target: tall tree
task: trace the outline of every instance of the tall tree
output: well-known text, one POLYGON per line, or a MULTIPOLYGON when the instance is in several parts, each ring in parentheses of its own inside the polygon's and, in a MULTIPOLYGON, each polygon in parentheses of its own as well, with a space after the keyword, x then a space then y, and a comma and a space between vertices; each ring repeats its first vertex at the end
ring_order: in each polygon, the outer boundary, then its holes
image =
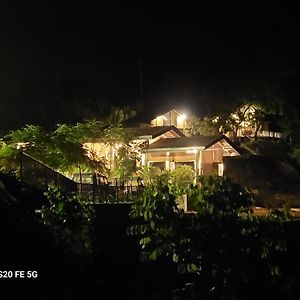
POLYGON ((203 117, 205 118, 197 118, 193 117, 188 120, 190 125, 189 134, 193 135, 210 136, 216 135, 219 133, 218 128, 218 126, 213 122, 213 118, 203 117))

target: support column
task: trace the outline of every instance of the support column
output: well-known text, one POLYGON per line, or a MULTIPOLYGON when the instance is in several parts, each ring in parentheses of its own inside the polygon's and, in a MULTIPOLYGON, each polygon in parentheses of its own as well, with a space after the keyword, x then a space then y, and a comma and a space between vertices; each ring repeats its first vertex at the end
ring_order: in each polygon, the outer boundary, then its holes
POLYGON ((168 152, 166 152, 166 156, 165 167, 166 170, 170 170, 170 153, 168 152))
POLYGON ((198 162, 198 175, 202 175, 203 173, 202 168, 203 154, 203 150, 201 150, 199 151, 198 162))
POLYGON ((170 162, 170 170, 173 171, 175 170, 175 161, 174 160, 170 162))
POLYGON ((198 152, 194 152, 194 170, 196 175, 198 175, 198 166, 199 156, 199 152, 197 151, 198 152))
POLYGON ((224 163, 222 162, 223 163, 219 163, 218 166, 218 176, 223 176, 224 172, 224 163))
POLYGON ((194 173, 195 171, 194 175, 194 179, 193 182, 195 186, 197 184, 198 170, 199 156, 199 152, 197 151, 195 152, 194 153, 194 173))
POLYGON ((143 168, 146 164, 146 153, 142 153, 141 156, 141 164, 143 168))
POLYGON ((142 153, 141 161, 142 167, 148 167, 150 166, 149 157, 149 153, 142 153))

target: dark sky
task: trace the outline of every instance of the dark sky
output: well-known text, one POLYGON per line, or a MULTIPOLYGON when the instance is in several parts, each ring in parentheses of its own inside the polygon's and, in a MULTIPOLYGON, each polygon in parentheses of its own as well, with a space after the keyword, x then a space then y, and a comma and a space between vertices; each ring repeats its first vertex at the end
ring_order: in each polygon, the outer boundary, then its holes
POLYGON ((227 105, 240 87, 257 84, 260 79, 267 80, 276 76, 281 77, 293 70, 297 70, 299 61, 298 37, 299 39, 297 8, 286 1, 269 5, 253 1, 241 1, 237 2, 203 1, 127 1, 108 1, 110 5, 85 1, 23 1, 19 3, 11 1, 8 5, 1 4, 0 18, 0 124, 3 128, 23 125, 27 123, 39 123, 43 124, 67 120, 81 109, 79 104, 92 103, 95 99, 117 105, 134 104, 140 100, 139 85, 139 62, 141 63, 143 79, 143 95, 146 109, 155 112, 170 104, 185 105, 188 109, 200 113, 208 113, 227 105))

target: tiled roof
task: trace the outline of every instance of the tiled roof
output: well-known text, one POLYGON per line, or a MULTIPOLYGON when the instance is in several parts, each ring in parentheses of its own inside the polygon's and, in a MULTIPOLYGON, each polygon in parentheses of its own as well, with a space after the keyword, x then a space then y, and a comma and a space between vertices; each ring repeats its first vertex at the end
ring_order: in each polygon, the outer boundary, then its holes
POLYGON ((217 138, 218 137, 204 136, 194 136, 192 137, 186 137, 167 139, 162 139, 154 143, 149 146, 149 149, 168 148, 176 148, 197 147, 204 147, 213 140, 217 138))
POLYGON ((196 136, 188 137, 172 138, 162 139, 158 141, 151 144, 146 150, 163 149, 188 148, 208 148, 212 145, 224 139, 225 140, 234 148, 236 148, 235 147, 230 140, 226 136, 222 135, 220 136, 196 136))

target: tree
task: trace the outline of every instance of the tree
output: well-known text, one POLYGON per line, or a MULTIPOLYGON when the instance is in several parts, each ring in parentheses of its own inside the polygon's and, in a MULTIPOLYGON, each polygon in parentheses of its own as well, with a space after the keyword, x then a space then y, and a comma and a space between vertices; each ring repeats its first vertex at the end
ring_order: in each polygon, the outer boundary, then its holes
POLYGON ((133 149, 127 144, 121 144, 121 147, 118 149, 115 161, 115 166, 114 170, 111 175, 111 177, 117 178, 118 180, 123 181, 127 180, 133 176, 136 173, 137 169, 137 161, 139 160, 138 153, 135 149, 133 149))
POLYGON ((299 166, 300 164, 300 145, 295 145, 293 148, 292 153, 292 157, 296 162, 299 166))
POLYGON ((191 118, 189 121, 191 127, 189 131, 190 134, 193 135, 211 136, 216 135, 219 133, 218 130, 218 128, 211 118, 203 117, 205 118, 191 118))
POLYGON ((264 124, 266 120, 266 113, 262 107, 258 105, 253 105, 251 106, 251 110, 249 113, 247 117, 247 120, 254 129, 255 129, 254 134, 254 138, 256 141, 258 132, 261 129, 264 124))
MULTIPOLYGON (((86 151, 82 146, 83 140, 91 135, 91 127, 99 126, 101 124, 90 122, 91 123, 79 124, 73 126, 62 124, 58 124, 56 130, 52 132, 48 132, 40 126, 30 125, 25 126, 24 128, 13 131, 4 138, 5 143, 3 143, 0 152, 7 154, 2 157, 2 166, 8 170, 12 165, 10 161, 18 158, 20 147, 35 158, 40 160, 51 167, 63 172, 73 172, 80 164, 85 168, 91 168, 95 167, 93 162, 89 161, 86 151)), ((97 129, 101 132, 101 127, 97 129)))
POLYGON ((226 132, 231 131, 233 135, 233 139, 237 139, 239 131, 246 136, 248 134, 252 136, 256 139, 259 131, 267 121, 267 117, 271 115, 279 117, 280 113, 279 111, 270 105, 257 102, 245 103, 245 104, 238 106, 233 112, 229 112, 221 114, 212 119, 212 123, 219 129, 219 131, 225 134, 226 132))
POLYGON ((235 140, 237 139, 238 131, 246 122, 249 122, 249 113, 251 113, 251 104, 246 104, 235 109, 235 111, 229 114, 228 115, 224 114, 222 116, 215 118, 215 123, 220 126, 219 127, 219 131, 225 133, 230 130, 233 134, 233 139, 235 140))
POLYGON ((0 146, 0 160, 2 167, 7 170, 12 169, 18 169, 20 147, 30 155, 57 170, 68 175, 78 172, 78 166, 82 170, 88 172, 92 172, 96 171, 109 177, 124 180, 131 176, 137 170, 137 149, 129 145, 133 138, 122 126, 122 123, 130 113, 118 109, 112 112, 110 123, 106 123, 95 120, 88 120, 74 125, 62 124, 58 124, 53 132, 47 131, 40 126, 32 125, 28 125, 23 128, 13 131, 2 140, 0 146), (111 164, 108 164, 104 157, 97 157, 87 148, 83 146, 86 142, 94 141, 104 144, 110 148, 110 154, 111 164))
POLYGON ((199 297, 212 297, 210 291, 214 291, 216 299, 222 299, 222 295, 232 296, 232 300, 246 286, 256 281, 258 269, 265 283, 270 283, 273 278, 279 275, 279 269, 276 263, 276 256, 285 251, 285 243, 283 238, 282 215, 272 212, 264 219, 256 217, 251 210, 254 203, 252 198, 247 190, 223 177, 212 176, 208 177, 201 177, 198 185, 190 187, 189 198, 195 209, 193 214, 186 214, 178 208, 176 201, 179 194, 163 177, 159 177, 155 184, 148 186, 140 199, 133 204, 131 214, 132 218, 142 218, 145 222, 132 226, 129 230, 131 234, 139 235, 142 248, 142 257, 146 259, 155 260, 163 256, 169 257, 177 264, 179 272, 189 275, 189 279, 195 287, 194 292, 199 297))

